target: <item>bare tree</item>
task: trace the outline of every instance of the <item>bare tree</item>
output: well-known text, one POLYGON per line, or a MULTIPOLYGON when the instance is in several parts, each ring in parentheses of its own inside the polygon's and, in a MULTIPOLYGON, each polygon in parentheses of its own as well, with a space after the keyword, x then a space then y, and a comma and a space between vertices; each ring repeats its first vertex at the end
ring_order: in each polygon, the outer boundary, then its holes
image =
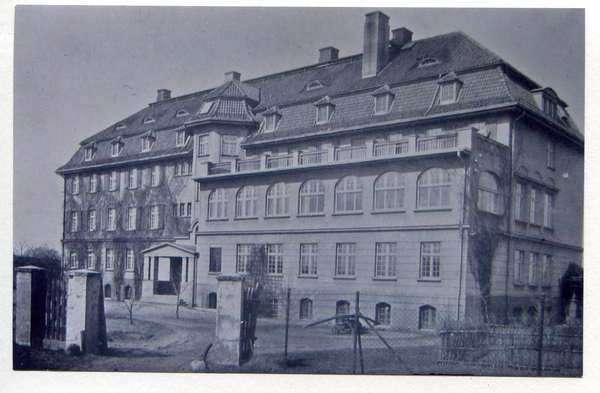
POLYGON ((134 324, 133 315, 134 311, 138 309, 140 305, 135 297, 135 296, 132 290, 129 294, 126 293, 123 300, 118 303, 120 307, 121 308, 125 310, 128 314, 129 318, 129 324, 134 324))
POLYGON ((179 282, 171 281, 172 284, 176 295, 177 295, 176 312, 176 318, 179 319, 179 308, 181 304, 181 297, 182 293, 186 290, 189 284, 188 282, 179 282))
POLYGON ((27 249, 27 243, 23 240, 17 241, 19 242, 14 243, 13 250, 13 254, 16 256, 25 256, 25 253, 27 249))

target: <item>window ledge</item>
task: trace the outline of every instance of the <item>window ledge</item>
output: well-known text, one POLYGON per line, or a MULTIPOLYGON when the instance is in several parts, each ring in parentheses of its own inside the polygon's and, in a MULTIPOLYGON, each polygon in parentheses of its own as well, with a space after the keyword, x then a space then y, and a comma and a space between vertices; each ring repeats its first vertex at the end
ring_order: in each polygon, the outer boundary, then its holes
POLYGON ((308 213, 310 214, 299 214, 295 217, 323 217, 327 214, 323 213, 316 213, 312 214, 308 213))
POLYGON ((290 215, 278 215, 276 216, 265 216, 264 219, 275 219, 286 218, 290 218, 290 215))
POLYGON ((213 272, 209 271, 208 274, 211 275, 220 275, 223 273, 221 272, 213 272))
POLYGON ((407 211, 405 210, 382 210, 378 211, 372 211, 371 214, 391 214, 400 213, 404 213, 407 211))
POLYGON ((334 276, 333 279, 336 280, 356 280, 356 277, 354 276, 334 276))
POLYGON ((516 286, 520 287, 524 287, 525 284, 520 282, 514 282, 513 285, 516 286))
POLYGON ((241 220, 239 221, 248 220, 258 220, 258 217, 235 217, 234 220, 241 220))
POLYGON ((554 229, 555 228, 549 227, 544 226, 544 230, 552 231, 553 233, 554 229))
POLYGON ((527 225, 528 223, 527 221, 522 219, 516 218, 515 217, 515 222, 519 223, 520 224, 527 225))
POLYGON ((229 218, 209 218, 206 220, 207 222, 212 221, 229 221, 229 218))
POLYGON ((443 280, 439 279, 430 279, 424 278, 420 278, 416 281, 421 282, 440 282, 443 280))
POLYGON ((338 212, 332 213, 332 216, 339 216, 356 215, 361 215, 365 214, 361 211, 351 211, 349 212, 338 212))
POLYGON ((318 276, 316 275, 299 275, 296 277, 303 279, 318 279, 318 276))
POLYGON ((542 225, 537 223, 529 223, 530 226, 540 228, 542 227, 542 225))
POLYGON ((395 277, 373 277, 373 280, 376 281, 397 281, 397 278, 395 277))
POLYGON ((283 273, 267 273, 267 276, 272 277, 283 277, 283 273))
POLYGON ((551 284, 542 284, 541 287, 545 289, 549 289, 552 288, 551 284))
POLYGON ((529 283, 528 286, 528 287, 533 288, 537 288, 538 286, 538 284, 533 284, 529 283))
POLYGON ((434 207, 432 208, 419 208, 414 210, 415 213, 426 212, 446 211, 450 211, 453 209, 450 207, 434 207))

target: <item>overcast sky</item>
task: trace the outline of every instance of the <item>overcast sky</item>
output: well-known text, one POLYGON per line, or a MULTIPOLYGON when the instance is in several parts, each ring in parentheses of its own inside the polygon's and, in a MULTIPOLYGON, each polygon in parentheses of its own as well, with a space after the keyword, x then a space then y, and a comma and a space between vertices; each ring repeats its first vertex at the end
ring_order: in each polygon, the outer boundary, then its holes
MULTIPOLYGON (((340 50, 340 57, 362 53, 364 15, 376 8, 246 8, 94 7, 20 6, 15 11, 14 106, 14 242, 24 241, 31 246, 47 244, 60 250, 62 231, 63 180, 53 172, 69 160, 81 141, 156 101, 156 90, 163 88, 171 90, 175 96, 219 86, 226 71, 240 71, 243 80, 313 64, 318 60, 319 48, 334 46, 340 50)), ((562 99, 569 104, 568 110, 583 132, 584 126, 584 10, 528 9, 402 9, 378 8, 389 16, 391 29, 405 27, 414 32, 413 39, 420 39, 453 31, 461 30, 543 86, 553 87, 562 99)))

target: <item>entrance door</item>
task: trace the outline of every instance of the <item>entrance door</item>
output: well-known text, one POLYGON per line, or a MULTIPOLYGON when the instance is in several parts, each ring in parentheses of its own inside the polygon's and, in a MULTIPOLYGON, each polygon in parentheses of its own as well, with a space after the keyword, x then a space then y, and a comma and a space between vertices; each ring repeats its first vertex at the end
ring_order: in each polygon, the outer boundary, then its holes
POLYGON ((179 290, 180 288, 182 276, 182 257, 174 257, 170 258, 155 258, 154 273, 154 295, 176 295, 176 289, 179 290))

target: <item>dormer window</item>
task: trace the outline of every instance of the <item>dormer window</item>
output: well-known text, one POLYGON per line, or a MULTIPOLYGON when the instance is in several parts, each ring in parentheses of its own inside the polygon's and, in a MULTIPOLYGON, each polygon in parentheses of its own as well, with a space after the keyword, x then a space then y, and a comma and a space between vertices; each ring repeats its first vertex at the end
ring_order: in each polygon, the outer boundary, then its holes
POLYGON ((185 130, 179 130, 181 131, 177 131, 175 137, 176 135, 176 146, 184 146, 186 141, 186 139, 185 130))
POLYGON ((214 104, 214 102, 204 102, 200 110, 200 115, 208 114, 212 108, 214 104))
POLYGON ((374 97, 374 115, 382 114, 386 114, 390 111, 393 100, 395 96, 387 84, 385 86, 377 90, 372 94, 374 97))
POLYGON ((122 124, 124 123, 120 123, 115 126, 115 130, 118 130, 126 128, 126 125, 122 124))
POLYGON ((178 117, 187 116, 190 114, 187 111, 183 110, 179 110, 176 115, 178 117))
POLYGON ((155 122, 155 119, 149 116, 147 117, 143 120, 144 125, 145 124, 151 123, 155 122))
POLYGON ((329 123, 335 106, 331 101, 329 97, 327 96, 322 99, 318 101, 315 105, 317 107, 316 120, 316 124, 322 124, 329 123))
POLYGON ((151 131, 142 135, 142 152, 146 152, 150 151, 154 142, 156 138, 155 133, 151 131))
POLYGON ((116 157, 120 155, 122 151, 124 144, 122 137, 118 137, 111 141, 111 157, 116 157))
POLYGON ((441 62, 437 59, 432 57, 426 57, 419 62, 419 67, 424 67, 432 65, 438 64, 441 62))
POLYGON ((279 112, 277 107, 273 107, 263 113, 264 121, 264 132, 272 132, 276 129, 280 119, 283 116, 279 112))
POLYGON ((545 95, 543 97, 543 111, 549 116, 555 119, 557 118, 557 103, 549 97, 545 95))
POLYGON ((91 161, 97 149, 97 147, 95 143, 92 142, 85 146, 84 160, 87 161, 91 161))
POLYGON ((453 71, 437 82, 440 86, 439 93, 439 104, 448 104, 457 102, 462 84, 462 82, 453 71))
POLYGON ((566 113, 566 109, 567 104, 561 100, 556 93, 552 88, 539 88, 531 91, 532 95, 536 102, 539 108, 548 116, 556 120, 559 120, 559 118, 568 118, 568 114, 566 113))
POLYGON ((320 89, 324 87, 322 83, 320 81, 316 80, 312 81, 311 81, 306 85, 305 90, 308 91, 320 89))

